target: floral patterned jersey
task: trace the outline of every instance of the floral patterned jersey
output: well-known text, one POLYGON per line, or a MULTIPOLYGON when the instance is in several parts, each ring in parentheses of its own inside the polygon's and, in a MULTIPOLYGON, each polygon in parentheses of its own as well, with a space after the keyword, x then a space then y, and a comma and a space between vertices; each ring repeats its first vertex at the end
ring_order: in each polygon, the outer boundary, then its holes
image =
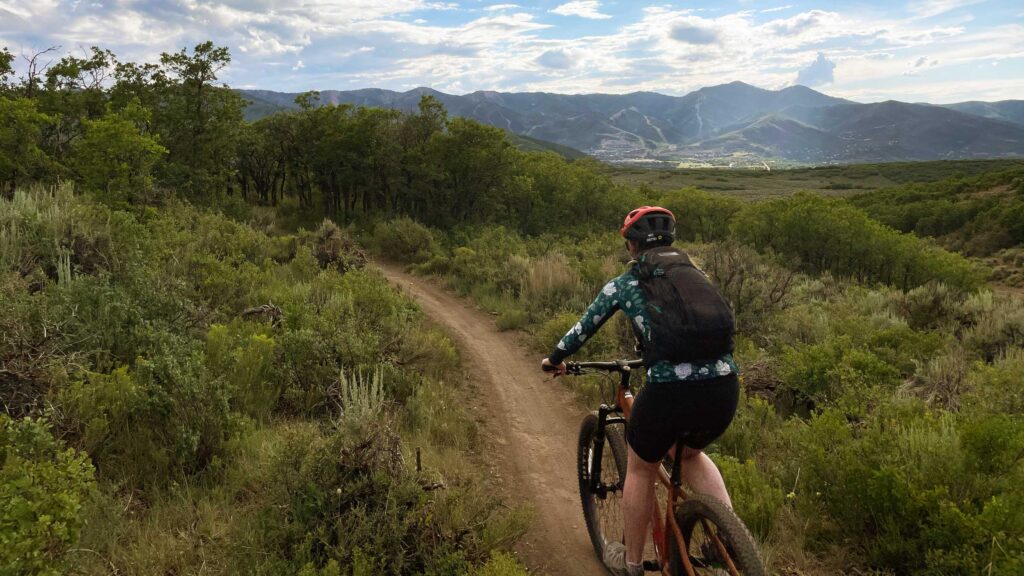
MULTIPOLYGON (((650 319, 646 307, 645 295, 640 287, 634 268, 607 283, 581 318, 563 337, 549 356, 551 364, 558 364, 575 352, 618 310, 622 310, 636 327, 635 332, 643 335, 645 345, 649 345, 651 336, 650 319)), ((668 361, 658 362, 647 368, 647 383, 704 380, 731 374, 739 374, 731 354, 727 354, 714 361, 705 363, 687 363, 673 364, 668 361)))

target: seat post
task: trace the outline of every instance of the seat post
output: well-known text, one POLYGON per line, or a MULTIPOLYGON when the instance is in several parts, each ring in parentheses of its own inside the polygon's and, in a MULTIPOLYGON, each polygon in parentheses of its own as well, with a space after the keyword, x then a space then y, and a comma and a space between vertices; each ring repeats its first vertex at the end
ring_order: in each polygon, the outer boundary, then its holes
POLYGON ((675 458, 674 456, 671 477, 671 482, 673 486, 678 487, 682 486, 681 475, 682 454, 684 447, 682 440, 677 440, 675 450, 675 458))

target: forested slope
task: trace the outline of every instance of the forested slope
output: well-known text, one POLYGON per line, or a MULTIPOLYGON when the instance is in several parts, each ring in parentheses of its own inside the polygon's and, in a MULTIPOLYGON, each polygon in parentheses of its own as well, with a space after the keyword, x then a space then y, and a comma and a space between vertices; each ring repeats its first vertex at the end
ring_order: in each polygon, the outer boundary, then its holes
POLYGON ((851 201, 874 218, 898 230, 937 239, 943 246, 970 256, 982 258, 995 269, 994 279, 1012 286, 1024 287, 1024 172, 1021 168, 987 173, 972 177, 959 176, 928 184, 909 184, 854 197, 851 201))

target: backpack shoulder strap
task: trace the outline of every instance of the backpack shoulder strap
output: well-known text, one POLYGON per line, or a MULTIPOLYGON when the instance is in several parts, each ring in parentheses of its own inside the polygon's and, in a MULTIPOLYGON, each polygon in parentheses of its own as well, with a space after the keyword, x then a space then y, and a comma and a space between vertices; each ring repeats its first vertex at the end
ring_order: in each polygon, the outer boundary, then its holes
POLYGON ((638 256, 636 261, 638 273, 641 279, 646 279, 664 275, 668 270, 681 266, 696 268, 686 253, 682 250, 668 246, 648 250, 638 256))

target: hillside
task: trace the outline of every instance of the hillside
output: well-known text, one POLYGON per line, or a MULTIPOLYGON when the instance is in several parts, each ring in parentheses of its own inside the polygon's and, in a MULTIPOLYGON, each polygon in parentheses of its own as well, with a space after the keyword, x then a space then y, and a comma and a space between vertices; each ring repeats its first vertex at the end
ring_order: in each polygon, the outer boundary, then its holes
POLYGON ((945 107, 953 109, 958 111, 989 118, 1007 121, 1017 124, 1024 125, 1024 100, 1006 100, 1008 101, 990 102, 971 101, 946 105, 945 107))
POLYGON ((1018 168, 970 177, 959 176, 931 183, 914 183, 851 197, 851 202, 864 210, 873 217, 898 230, 936 239, 942 246, 982 260, 993 268, 995 281, 1014 287, 1024 287, 1024 169, 1018 168))
POLYGON ((641 185, 660 192, 692 187, 749 200, 788 196, 802 190, 827 195, 849 196, 910 183, 925 183, 956 177, 969 177, 985 173, 1024 168, 1023 160, 969 160, 918 162, 904 162, 806 167, 777 170, 698 168, 646 169, 635 166, 606 165, 600 169, 616 183, 629 186, 641 185))
MULTIPOLYGON (((1020 100, 991 103, 972 102, 943 106, 889 102, 862 104, 831 97, 801 85, 770 91, 740 82, 703 88, 680 97, 640 92, 622 95, 596 94, 507 93, 483 91, 457 96, 422 87, 402 93, 379 89, 320 92, 322 104, 344 103, 414 111, 423 95, 435 96, 453 115, 467 117, 519 134, 580 150, 599 159, 616 162, 645 161, 676 162, 690 160, 720 164, 758 165, 765 160, 805 164, 908 161, 979 158, 1024 157, 1024 109, 1020 100)), ((252 103, 245 113, 251 119, 294 107, 295 94, 244 90, 239 92, 252 103)))

